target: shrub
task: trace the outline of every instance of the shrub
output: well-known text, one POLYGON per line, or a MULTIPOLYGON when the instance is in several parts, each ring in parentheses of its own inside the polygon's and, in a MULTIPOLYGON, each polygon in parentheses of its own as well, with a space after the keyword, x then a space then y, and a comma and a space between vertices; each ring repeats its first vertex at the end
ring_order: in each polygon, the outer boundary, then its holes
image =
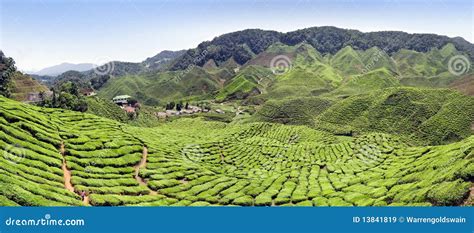
POLYGON ((470 182, 464 182, 460 180, 449 182, 443 182, 437 185, 433 186, 431 190, 428 192, 427 197, 433 205, 457 205, 461 203, 467 196, 469 192, 470 182))

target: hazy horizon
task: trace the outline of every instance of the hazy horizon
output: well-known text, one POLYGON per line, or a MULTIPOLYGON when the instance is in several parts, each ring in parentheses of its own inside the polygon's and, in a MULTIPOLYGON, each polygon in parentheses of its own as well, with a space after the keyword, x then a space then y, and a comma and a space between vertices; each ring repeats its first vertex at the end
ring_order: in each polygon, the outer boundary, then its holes
POLYGON ((37 2, 30 0, 1 0, 1 28, 0 47, 6 55, 14 58, 19 69, 25 71, 35 71, 63 63, 100 63, 111 60, 139 62, 164 50, 177 50, 193 48, 202 42, 226 33, 253 28, 286 32, 316 26, 332 26, 365 32, 376 31, 402 31, 410 33, 430 33, 452 37, 461 37, 470 42, 474 42, 473 31, 473 4, 469 1, 460 0, 454 1, 404 1, 376 1, 372 0, 358 1, 345 0, 341 1, 315 1, 307 0, 293 1, 243 0, 219 1, 215 0, 193 1, 188 0, 168 1, 152 1, 104 0, 92 2, 85 1, 63 2, 52 0, 37 2))

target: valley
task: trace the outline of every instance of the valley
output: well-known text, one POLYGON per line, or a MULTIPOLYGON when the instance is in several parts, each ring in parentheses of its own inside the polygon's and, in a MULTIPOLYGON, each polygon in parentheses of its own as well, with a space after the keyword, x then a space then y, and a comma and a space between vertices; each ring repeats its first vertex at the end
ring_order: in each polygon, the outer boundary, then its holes
POLYGON ((400 32, 379 32, 367 33, 330 27, 316 27, 285 33, 252 29, 222 35, 188 50, 162 52, 139 63, 111 61, 98 70, 67 71, 57 76, 29 76, 13 69, 11 62, 2 52, 2 75, 13 73, 11 85, 2 86, 0 100, 0 205, 5 206, 456 206, 473 205, 472 189, 474 185, 474 107, 472 62, 474 55, 474 45, 464 40, 429 34, 411 34, 400 32), (118 96, 129 96, 128 102, 119 105, 111 100, 118 96), (34 99, 28 102, 29 93, 36 93, 34 99))

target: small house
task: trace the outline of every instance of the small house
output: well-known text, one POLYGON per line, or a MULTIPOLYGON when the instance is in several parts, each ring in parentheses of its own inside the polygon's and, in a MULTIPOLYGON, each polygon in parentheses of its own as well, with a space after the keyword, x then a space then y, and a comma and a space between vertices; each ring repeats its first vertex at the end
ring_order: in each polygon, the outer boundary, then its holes
POLYGON ((84 89, 83 89, 80 91, 82 95, 87 96, 95 96, 96 94, 96 92, 91 88, 86 88, 84 89))
POLYGON ((121 105, 124 106, 122 105, 127 105, 129 100, 131 99, 131 96, 127 95, 118 95, 120 96, 116 96, 112 99, 115 104, 121 105))

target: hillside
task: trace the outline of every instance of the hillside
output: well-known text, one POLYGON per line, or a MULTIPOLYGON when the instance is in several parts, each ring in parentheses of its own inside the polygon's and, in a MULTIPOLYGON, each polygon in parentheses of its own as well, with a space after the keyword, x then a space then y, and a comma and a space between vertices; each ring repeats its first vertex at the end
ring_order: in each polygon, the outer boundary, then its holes
MULTIPOLYGON (((110 62, 96 70, 64 72, 56 77, 36 77, 45 81, 57 94, 41 103, 54 108, 43 108, 0 97, 0 202, 0 206, 311 206, 447 206, 474 205, 474 122, 473 71, 469 64, 474 56, 473 45, 463 39, 427 34, 411 34, 400 32, 377 32, 367 33, 330 27, 316 27, 285 33, 253 29, 226 34, 200 44, 194 50, 164 51, 141 62, 110 62), (129 95, 139 102, 126 112, 110 100, 117 95, 129 95), (96 90, 97 96, 87 96, 80 90, 96 90), (181 102, 192 106, 183 110, 181 102)), ((2 55, 0 93, 22 101, 28 92, 46 90, 44 86, 28 76, 15 71, 14 60, 2 55)))
POLYGON ((126 112, 117 105, 110 100, 108 100, 96 97, 89 97, 85 100, 87 100, 88 108, 87 113, 89 113, 102 117, 107 118, 118 121, 119 122, 127 122, 128 118, 126 112))
POLYGON ((453 44, 456 49, 468 54, 471 60, 474 60, 474 46, 461 38, 452 38, 431 34, 411 34, 403 32, 393 31, 386 31, 365 33, 355 30, 350 30, 333 27, 313 27, 285 33, 282 33, 274 31, 251 29, 225 34, 215 38, 211 41, 205 41, 198 45, 197 48, 188 50, 185 54, 176 60, 171 67, 172 70, 178 70, 185 69, 192 64, 201 66, 207 63, 211 58, 218 66, 231 58, 241 65, 246 63, 258 54, 265 50, 273 44, 277 42, 292 46, 301 43, 306 42, 323 54, 335 54, 342 49, 348 46, 352 47, 356 50, 366 50, 373 47, 381 48, 391 55, 403 49, 419 52, 428 52, 435 48, 440 48, 449 43, 453 44), (200 58, 195 62, 196 57, 200 58))
POLYGON ((143 103, 156 106, 163 105, 168 101, 174 101, 186 98, 201 98, 218 91, 220 87, 220 75, 215 73, 208 72, 199 67, 195 67, 190 71, 185 71, 165 72, 115 78, 106 83, 99 93, 99 96, 107 99, 111 99, 115 96, 125 94, 133 96, 143 103))
POLYGON ((399 80, 395 77, 396 73, 390 71, 385 68, 381 68, 359 75, 355 75, 348 78, 336 89, 328 95, 339 96, 350 96, 355 94, 366 93, 371 91, 375 91, 380 90, 385 88, 394 87, 400 86, 399 80))
POLYGON ((338 102, 316 117, 315 128, 327 130, 337 134, 358 134, 366 132, 382 132, 399 135, 403 137, 409 137, 413 143, 432 144, 445 144, 468 137, 473 133, 471 126, 474 122, 474 98, 463 95, 459 93, 445 89, 390 88, 365 94, 356 95, 338 102))
POLYGON ((133 127, 92 115, 64 110, 34 107, 0 97, 0 151, 5 155, 0 157, 0 206, 64 206, 71 205, 116 206, 120 205, 137 206, 195 206, 218 205, 263 206, 396 206, 404 205, 417 206, 439 206, 468 204, 469 189, 472 185, 474 140, 472 136, 458 142, 443 146, 411 147, 393 135, 377 133, 342 138, 302 126, 286 126, 278 124, 262 123, 231 125, 194 119, 183 119, 154 128, 133 127), (78 193, 83 190, 88 191, 85 200, 81 201, 78 193))
POLYGON ((169 65, 173 62, 173 60, 177 58, 185 53, 185 50, 175 51, 164 50, 154 56, 148 58, 143 61, 142 64, 149 70, 157 71, 161 71, 167 69, 169 65))
POLYGON ((13 76, 12 77, 12 93, 12 98, 18 101, 27 101, 28 99, 28 94, 31 93, 38 93, 48 91, 49 89, 45 86, 36 80, 29 76, 21 73, 22 72, 15 72, 13 76))
POLYGON ((450 84, 450 88, 452 88, 458 90, 463 93, 467 95, 474 96, 474 75, 470 74, 472 75, 466 75, 466 76, 462 78, 457 80, 450 84))
MULTIPOLYGON (((189 69, 184 70, 132 75, 110 79, 99 93, 103 98, 111 98, 116 95, 128 94, 150 105, 159 105, 156 103, 182 99, 211 99, 219 102, 228 101, 239 101, 260 103, 269 100, 283 100, 289 97, 306 97, 323 95, 327 97, 344 98, 350 96, 391 87, 403 86, 426 87, 448 87, 462 77, 449 72, 449 60, 454 54, 463 55, 453 44, 447 44, 439 49, 434 48, 427 52, 420 52, 402 49, 390 56, 387 52, 377 47, 372 47, 365 50, 357 50, 349 46, 344 47, 333 55, 329 54, 323 55, 308 43, 301 43, 291 46, 276 42, 263 51, 254 56, 244 64, 235 66, 231 69, 224 66, 219 67, 214 60, 210 60, 204 68, 193 66, 189 69), (274 68, 271 64, 274 58, 279 58, 278 62, 287 66, 284 72, 275 74, 274 68)), ((473 72, 466 69, 465 74, 469 74, 473 72)))

